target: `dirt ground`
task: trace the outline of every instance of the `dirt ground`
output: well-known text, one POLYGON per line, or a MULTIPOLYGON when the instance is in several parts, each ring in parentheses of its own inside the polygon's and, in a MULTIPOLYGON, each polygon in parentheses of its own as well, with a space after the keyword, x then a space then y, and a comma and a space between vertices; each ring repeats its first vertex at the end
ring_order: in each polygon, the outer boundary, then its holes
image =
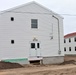
POLYGON ((12 63, 0 61, 0 70, 5 69, 9 69, 18 68, 22 68, 23 66, 17 63, 12 63))
POLYGON ((25 65, 24 67, 20 68, 12 69, 8 69, 0 70, 0 75, 76 75, 76 56, 68 56, 70 57, 66 56, 65 58, 65 62, 63 64, 55 65, 25 65))

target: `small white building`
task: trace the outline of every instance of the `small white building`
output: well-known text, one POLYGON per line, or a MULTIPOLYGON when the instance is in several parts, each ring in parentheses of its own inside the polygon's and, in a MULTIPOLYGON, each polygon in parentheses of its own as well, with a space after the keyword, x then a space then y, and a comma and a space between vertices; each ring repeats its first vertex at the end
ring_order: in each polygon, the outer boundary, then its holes
POLYGON ((29 61, 42 60, 43 64, 49 64, 58 63, 62 63, 64 60, 64 52, 63 43, 64 45, 63 41, 64 37, 63 39, 63 18, 59 15, 46 8, 39 4, 35 2, 32 2, 25 4, 5 11, 3 11, 0 15, 0 60, 2 60, 8 62, 15 62, 23 64, 28 64, 31 62, 29 61))
POLYGON ((64 54, 67 55, 76 55, 76 32, 72 33, 70 33, 64 36, 64 54))

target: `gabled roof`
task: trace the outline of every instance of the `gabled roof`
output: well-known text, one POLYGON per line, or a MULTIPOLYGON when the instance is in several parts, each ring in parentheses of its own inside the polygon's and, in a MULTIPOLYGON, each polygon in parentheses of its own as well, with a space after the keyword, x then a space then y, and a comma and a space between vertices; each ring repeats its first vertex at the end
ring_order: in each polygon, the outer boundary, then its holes
POLYGON ((2 11, 1 13, 4 14, 2 13, 10 12, 17 9, 27 6, 31 4, 35 4, 48 11, 48 12, 60 17, 63 18, 63 17, 56 13, 45 7, 38 3, 34 1, 31 2, 18 6, 15 7, 7 10, 2 11))
POLYGON ((70 33, 64 36, 64 38, 68 38, 76 36, 76 32, 72 32, 74 33, 70 33))

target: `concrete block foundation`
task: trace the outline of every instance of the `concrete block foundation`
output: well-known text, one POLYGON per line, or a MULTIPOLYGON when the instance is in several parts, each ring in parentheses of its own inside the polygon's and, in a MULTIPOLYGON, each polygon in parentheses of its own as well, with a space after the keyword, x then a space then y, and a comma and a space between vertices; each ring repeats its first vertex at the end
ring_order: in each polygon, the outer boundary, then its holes
POLYGON ((43 57, 43 64, 57 64, 65 62, 64 61, 64 56, 55 56, 53 57, 43 57))

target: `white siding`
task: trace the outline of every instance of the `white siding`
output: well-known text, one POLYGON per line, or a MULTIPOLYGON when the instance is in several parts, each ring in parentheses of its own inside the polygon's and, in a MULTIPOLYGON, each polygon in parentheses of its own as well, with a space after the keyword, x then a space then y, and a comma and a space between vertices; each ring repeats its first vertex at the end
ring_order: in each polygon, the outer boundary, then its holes
POLYGON ((76 45, 76 41, 75 43, 74 39, 76 36, 73 37, 65 38, 66 42, 65 44, 64 42, 64 46, 66 49, 66 51, 64 51, 64 54, 71 55, 75 55, 76 53, 75 49, 76 45), (69 47, 71 47, 71 51, 69 51, 69 47), (69 38, 71 39, 71 42, 69 42, 69 38))
POLYGON ((1 14, 0 29, 0 59, 9 58, 20 58, 29 57, 30 53, 30 42, 33 41, 34 37, 41 43, 40 50, 41 48, 41 56, 45 57, 46 56, 64 56, 63 45, 63 31, 62 18, 58 17, 56 18, 58 18, 60 23, 59 24, 60 28, 59 26, 60 30, 60 43, 61 55, 58 54, 59 47, 58 34, 58 22, 54 17, 53 19, 51 11, 49 16, 49 14, 36 14, 24 13, 20 13, 20 12, 34 12, 43 13, 48 12, 48 13, 50 12, 46 10, 39 6, 35 4, 31 4, 29 5, 28 5, 24 7, 13 10, 14 11, 15 11, 15 12, 4 12, 6 13, 1 14), (31 19, 38 19, 38 29, 32 29, 31 26, 31 19), (15 44, 11 44, 11 40, 14 40, 15 42, 15 44), (9 20, 11 19, 9 18, 14 17, 14 21, 9 20), (49 36, 53 35, 53 39, 50 40, 51 37, 49 36), (16 14, 16 11, 20 11, 18 14, 17 12, 16 14))

